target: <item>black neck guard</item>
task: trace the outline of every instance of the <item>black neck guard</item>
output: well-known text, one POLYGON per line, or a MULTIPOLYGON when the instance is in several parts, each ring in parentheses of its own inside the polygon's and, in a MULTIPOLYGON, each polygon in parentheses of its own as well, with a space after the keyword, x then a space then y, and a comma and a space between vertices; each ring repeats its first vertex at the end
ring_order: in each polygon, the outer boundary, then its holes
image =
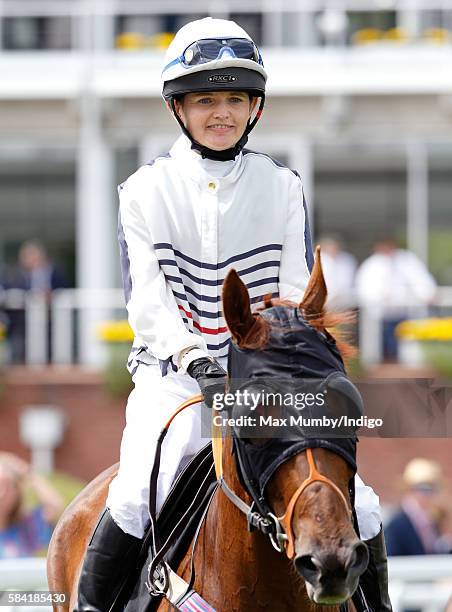
POLYGON ((191 142, 191 149, 197 151, 203 159, 205 158, 217 161, 225 161, 234 160, 236 156, 240 153, 245 146, 248 140, 248 135, 255 126, 261 115, 265 102, 265 96, 262 96, 258 111, 257 112, 255 117, 251 123, 249 122, 243 134, 237 143, 231 148, 219 151, 214 150, 207 147, 194 140, 190 133, 185 126, 177 112, 175 106, 174 97, 171 98, 171 106, 173 113, 181 128, 183 133, 188 137, 191 142))

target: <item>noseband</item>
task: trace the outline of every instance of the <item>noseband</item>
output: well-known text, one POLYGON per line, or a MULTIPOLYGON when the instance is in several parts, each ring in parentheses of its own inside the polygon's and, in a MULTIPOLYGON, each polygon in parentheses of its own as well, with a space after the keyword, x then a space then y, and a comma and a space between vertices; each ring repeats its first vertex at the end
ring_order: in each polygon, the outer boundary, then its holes
POLYGON ((311 484, 315 482, 321 482, 326 484, 336 491, 344 504, 347 512, 350 516, 350 520, 352 520, 352 513, 344 495, 337 485, 333 483, 330 479, 321 474, 317 469, 311 448, 307 448, 306 453, 309 465, 309 474, 292 496, 283 515, 277 518, 287 535, 286 548, 287 554, 290 558, 294 558, 294 537, 292 524, 294 508, 299 498, 305 489, 311 484))
MULTIPOLYGON (((239 510, 247 516, 248 527, 250 531, 256 529, 269 536, 273 547, 279 552, 283 552, 285 547, 288 558, 292 559, 295 554, 293 528, 292 524, 295 505, 303 492, 309 485, 315 482, 321 482, 330 486, 339 495, 352 521, 352 512, 342 491, 328 478, 318 472, 311 448, 306 448, 306 453, 309 466, 309 475, 296 490, 289 501, 285 513, 277 518, 272 512, 268 511, 264 514, 256 510, 256 502, 250 506, 234 493, 227 484, 224 479, 221 465, 216 465, 216 471, 221 488, 230 500, 239 510)), ((214 452, 214 458, 221 457, 221 448, 222 442, 221 438, 213 438, 214 452)))

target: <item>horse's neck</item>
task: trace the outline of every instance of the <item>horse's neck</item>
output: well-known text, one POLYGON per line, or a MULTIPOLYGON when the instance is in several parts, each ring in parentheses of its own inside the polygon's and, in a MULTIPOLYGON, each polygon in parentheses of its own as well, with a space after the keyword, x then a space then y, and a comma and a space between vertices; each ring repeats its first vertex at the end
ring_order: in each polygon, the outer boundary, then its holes
MULTIPOLYGON (((208 602, 220 611, 239 612, 244 610, 267 611, 270 606, 273 612, 288 612, 294 610, 314 612, 328 611, 333 612, 336 608, 314 606, 308 599, 303 581, 296 572, 291 561, 285 555, 274 550, 267 536, 257 532, 250 533, 247 528, 246 516, 230 501, 222 491, 218 490, 213 500, 207 517, 203 535, 203 554, 198 547, 197 553, 198 563, 197 576, 200 581, 198 586, 208 602), (214 576, 215 580, 211 580, 208 576, 214 576)), ((247 503, 251 503, 251 499, 242 488, 236 472, 234 457, 231 452, 231 438, 225 440, 223 451, 223 476, 229 487, 247 503)))

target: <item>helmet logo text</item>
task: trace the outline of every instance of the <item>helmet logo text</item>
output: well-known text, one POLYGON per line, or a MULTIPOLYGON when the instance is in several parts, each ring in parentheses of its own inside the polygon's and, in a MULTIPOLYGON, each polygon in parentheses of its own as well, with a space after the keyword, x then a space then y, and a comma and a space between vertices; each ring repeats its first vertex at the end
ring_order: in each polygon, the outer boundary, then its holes
POLYGON ((221 83, 225 83, 232 82, 236 81, 236 77, 233 76, 228 74, 216 74, 218 75, 213 75, 207 78, 209 82, 221 83))

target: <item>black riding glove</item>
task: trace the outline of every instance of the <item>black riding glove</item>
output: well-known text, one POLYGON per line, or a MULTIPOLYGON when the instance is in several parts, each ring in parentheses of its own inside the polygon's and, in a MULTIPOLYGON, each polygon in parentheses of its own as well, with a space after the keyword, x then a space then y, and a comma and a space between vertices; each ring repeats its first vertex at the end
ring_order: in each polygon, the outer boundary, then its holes
POLYGON ((217 361, 211 358, 201 357, 193 361, 187 368, 187 373, 197 381, 204 398, 205 403, 212 409, 215 394, 224 394, 227 378, 227 374, 217 361))

